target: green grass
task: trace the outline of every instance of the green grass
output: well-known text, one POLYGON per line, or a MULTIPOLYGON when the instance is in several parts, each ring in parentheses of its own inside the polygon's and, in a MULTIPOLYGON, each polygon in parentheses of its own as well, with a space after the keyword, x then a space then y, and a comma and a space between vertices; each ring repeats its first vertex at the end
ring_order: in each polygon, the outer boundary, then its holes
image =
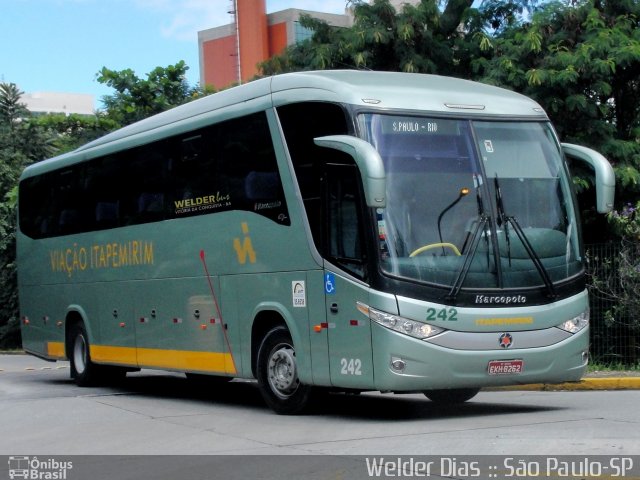
POLYGON ((640 364, 627 364, 620 362, 615 362, 603 363, 596 361, 591 361, 588 366, 588 372, 603 371, 640 371, 640 364))

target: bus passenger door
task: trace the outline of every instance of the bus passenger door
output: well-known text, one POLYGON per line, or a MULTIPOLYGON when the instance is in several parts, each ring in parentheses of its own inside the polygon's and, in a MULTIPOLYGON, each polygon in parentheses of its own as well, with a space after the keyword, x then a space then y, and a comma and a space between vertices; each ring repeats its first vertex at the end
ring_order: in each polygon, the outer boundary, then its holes
POLYGON ((327 166, 325 178, 325 221, 326 229, 324 250, 329 260, 324 273, 324 281, 329 349, 331 382, 335 386, 350 388, 370 388, 373 383, 373 368, 370 321, 357 310, 357 301, 368 304, 368 286, 359 278, 365 278, 365 254, 363 236, 363 214, 359 173, 355 165, 331 164, 327 166))

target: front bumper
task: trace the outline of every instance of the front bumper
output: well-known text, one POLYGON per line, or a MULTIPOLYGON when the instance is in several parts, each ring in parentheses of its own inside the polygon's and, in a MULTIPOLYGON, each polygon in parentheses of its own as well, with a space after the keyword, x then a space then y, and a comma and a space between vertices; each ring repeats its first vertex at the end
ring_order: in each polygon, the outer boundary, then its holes
POLYGON ((374 380, 376 388, 381 391, 407 392, 434 389, 519 385, 534 383, 557 383, 580 380, 584 373, 588 362, 589 329, 585 328, 579 332, 551 345, 516 349, 502 348, 498 345, 499 332, 495 334, 496 340, 496 348, 487 350, 467 350, 447 348, 428 342, 419 340, 395 332, 373 323, 372 328, 372 340, 374 364, 374 380), (514 374, 490 375, 488 371, 489 362, 497 360, 523 360, 522 373, 514 374), (403 369, 398 369, 397 365, 403 365, 403 369))

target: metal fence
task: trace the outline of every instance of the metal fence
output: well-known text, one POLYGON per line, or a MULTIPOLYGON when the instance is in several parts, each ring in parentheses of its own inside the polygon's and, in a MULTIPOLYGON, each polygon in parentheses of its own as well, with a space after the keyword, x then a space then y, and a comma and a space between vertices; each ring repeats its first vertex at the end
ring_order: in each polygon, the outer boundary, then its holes
POLYGON ((593 244, 585 246, 588 259, 589 289, 590 293, 591 363, 614 367, 636 367, 640 365, 640 332, 633 328, 630 314, 626 313, 610 315, 616 303, 594 286, 596 278, 606 278, 616 267, 616 262, 621 250, 620 243, 607 243, 605 244, 593 244))

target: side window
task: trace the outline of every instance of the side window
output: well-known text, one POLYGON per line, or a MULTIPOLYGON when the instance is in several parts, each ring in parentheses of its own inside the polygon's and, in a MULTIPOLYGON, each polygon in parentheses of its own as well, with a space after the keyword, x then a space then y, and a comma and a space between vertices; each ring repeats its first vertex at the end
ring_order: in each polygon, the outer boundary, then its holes
POLYGON ((82 232, 89 217, 89 207, 84 169, 80 166, 74 166, 57 171, 26 179, 20 185, 19 198, 20 228, 22 232, 33 238, 43 238, 82 232))
POLYGON ((361 278, 365 276, 365 263, 362 234, 362 211, 360 201, 361 195, 359 173, 355 165, 337 165, 329 164, 327 168, 326 180, 327 224, 328 228, 327 237, 327 252, 330 258, 355 275, 361 278))
POLYGON ((40 176, 28 178, 21 182, 19 188, 19 226, 21 231, 26 235, 33 238, 40 238, 50 236, 53 232, 53 225, 55 216, 51 194, 52 192, 51 179, 51 175, 40 175, 40 176))
POLYGON ((319 102, 305 102, 278 107, 277 111, 302 197, 307 217, 314 241, 318 250, 322 250, 322 181, 326 159, 326 150, 314 144, 314 138, 330 135, 348 134, 350 130, 345 112, 341 106, 335 104, 319 102))
MULTIPOLYGON (((127 215, 127 224, 138 224, 164 220, 170 217, 171 200, 170 195, 173 180, 172 169, 174 162, 173 150, 175 142, 171 140, 164 140, 133 149, 129 153, 129 163, 122 170, 130 172, 128 176, 129 180, 126 191, 123 192, 127 215)), ((125 158, 124 154, 121 158, 122 164, 125 158)))
POLYGON ((195 131, 174 140, 177 151, 176 159, 172 164, 172 173, 174 190, 172 199, 173 203, 172 217, 180 217, 212 213, 229 209, 229 203, 226 193, 219 191, 217 166, 219 155, 215 148, 218 143, 218 128, 214 126, 195 131))
POLYGON ((227 195, 232 209, 252 211, 283 225, 290 225, 290 220, 285 200, 271 135, 265 114, 261 113, 228 121, 220 124, 218 150, 220 159, 218 165, 220 192, 227 195))
POLYGON ((291 225, 266 114, 261 112, 214 125, 86 162, 78 165, 24 180, 20 186, 20 227, 22 232, 33 238, 43 238, 159 221, 231 210, 253 211, 282 225, 291 225))
POLYGON ((86 169, 86 181, 90 199, 89 204, 94 206, 93 216, 94 222, 91 228, 98 230, 116 227, 122 224, 125 207, 122 196, 124 189, 127 185, 127 176, 122 173, 126 171, 123 167, 122 154, 108 156, 88 163, 86 169))
POLYGON ((251 211, 284 225, 289 225, 290 221, 267 120, 265 113, 258 113, 203 128, 176 139, 178 154, 172 164, 172 176, 174 184, 173 217, 181 217, 233 210, 251 211))

